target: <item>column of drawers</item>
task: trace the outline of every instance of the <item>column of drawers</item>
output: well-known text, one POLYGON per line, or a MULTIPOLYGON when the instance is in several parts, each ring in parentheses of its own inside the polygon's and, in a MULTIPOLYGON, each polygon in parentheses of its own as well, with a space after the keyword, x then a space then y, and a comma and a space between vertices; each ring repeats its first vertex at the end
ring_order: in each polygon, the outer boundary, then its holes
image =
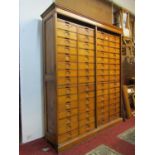
POLYGON ((120 38, 116 36, 112 35, 109 35, 109 72, 110 76, 109 93, 109 107, 110 107, 109 111, 109 115, 110 121, 119 117, 120 115, 120 38))
POLYGON ((83 134, 95 128, 95 114, 94 112, 95 96, 94 90, 95 92, 95 86, 94 81, 95 83, 94 72, 94 30, 90 28, 83 26, 78 26, 78 87, 79 107, 79 134, 83 134))
POLYGON ((72 139, 78 136, 78 105, 77 84, 77 26, 74 24, 70 22, 59 19, 57 21, 57 37, 56 58, 57 86, 57 113, 58 139, 58 143, 62 143, 72 139))
POLYGON ((97 35, 96 36, 97 40, 96 45, 97 45, 96 54, 96 98, 97 117, 97 126, 106 124, 109 120, 109 61, 108 37, 106 34, 101 32, 102 31, 97 31, 97 35))

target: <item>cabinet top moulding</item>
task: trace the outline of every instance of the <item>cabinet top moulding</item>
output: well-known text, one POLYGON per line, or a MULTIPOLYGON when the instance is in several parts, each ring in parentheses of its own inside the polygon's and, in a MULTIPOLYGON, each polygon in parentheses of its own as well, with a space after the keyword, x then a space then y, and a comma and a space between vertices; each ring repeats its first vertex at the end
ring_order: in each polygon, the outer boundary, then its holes
POLYGON ((102 28, 106 30, 111 31, 118 34, 122 34, 122 29, 119 28, 115 26, 109 24, 103 23, 101 23, 95 20, 80 14, 72 10, 70 10, 54 3, 48 7, 41 16, 43 19, 44 20, 48 19, 51 16, 55 13, 56 13, 67 16, 68 17, 76 19, 80 21, 82 21, 89 24, 102 28))

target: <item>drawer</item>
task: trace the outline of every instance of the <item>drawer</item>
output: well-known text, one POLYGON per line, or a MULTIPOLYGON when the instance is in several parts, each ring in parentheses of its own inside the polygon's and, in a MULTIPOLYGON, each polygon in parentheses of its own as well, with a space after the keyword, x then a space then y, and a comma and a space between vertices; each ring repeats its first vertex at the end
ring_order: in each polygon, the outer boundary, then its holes
POLYGON ((104 89, 108 89, 109 87, 109 83, 97 83, 96 86, 97 90, 104 89))
POLYGON ((66 118, 59 120, 58 121, 58 134, 61 134, 66 133, 73 130, 78 128, 78 116, 74 116, 66 118))
POLYGON ((65 102, 77 101, 77 94, 73 94, 75 95, 70 95, 58 96, 57 100, 59 104, 65 102))
POLYGON ((109 59, 109 64, 116 64, 116 59, 109 59))
POLYGON ((120 65, 111 65, 113 64, 109 65, 109 69, 113 69, 120 70, 120 65))
POLYGON ((109 69, 109 65, 108 64, 100 63, 101 64, 96 64, 96 69, 109 69))
POLYGON ((117 43, 120 43, 120 37, 117 37, 116 35, 115 40, 117 43))
POLYGON ((91 118, 84 119, 79 121, 79 127, 86 126, 84 125, 89 124, 94 123, 95 119, 94 117, 89 117, 91 118))
POLYGON ((120 77, 118 76, 109 76, 110 81, 120 81, 120 77))
POLYGON ((69 62, 77 62, 77 56, 76 55, 72 55, 68 54, 64 53, 66 54, 57 54, 57 62, 66 62, 64 61, 69 62))
POLYGON ((109 76, 97 76, 96 79, 97 82, 104 82, 109 81, 109 76))
POLYGON ((108 75, 109 74, 109 70, 102 69, 98 69, 97 71, 96 69, 96 75, 108 75))
POLYGON ((72 23, 71 22, 59 19, 57 21, 57 28, 58 28, 71 31, 73 32, 77 32, 77 30, 76 25, 75 25, 72 23))
POLYGON ((86 69, 84 70, 78 70, 78 76, 94 76, 94 70, 86 69))
POLYGON ((85 49, 79 49, 78 51, 78 55, 85 56, 89 56, 93 57, 94 55, 94 51, 93 50, 85 49))
POLYGON ((115 49, 115 53, 116 53, 120 54, 120 49, 115 49))
POLYGON ((81 107, 92 104, 93 105, 94 105, 95 99, 94 97, 88 97, 90 98, 85 98, 81 100, 80 99, 79 106, 80 107, 81 107))
POLYGON ((110 75, 120 75, 120 70, 110 70, 110 75))
POLYGON ((93 97, 95 96, 94 92, 86 91, 82 93, 79 93, 79 98, 80 100, 93 97))
POLYGON ((109 108, 108 104, 107 106, 105 106, 101 108, 97 108, 97 114, 100 115, 104 115, 104 113, 108 113, 109 109, 109 108))
POLYGON ((109 61, 109 59, 107 58, 102 57, 98 58, 97 56, 96 61, 98 63, 108 63, 109 61))
POLYGON ((58 70, 57 72, 57 76, 60 77, 76 77, 77 75, 77 70, 70 70, 66 69, 68 70, 58 70))
POLYGON ((58 115, 58 119, 63 119, 64 118, 73 116, 78 114, 78 109, 76 107, 75 109, 67 110, 63 112, 59 112, 58 115))
POLYGON ((57 66, 57 70, 65 70, 69 69, 73 70, 77 70, 77 63, 69 62, 59 62, 58 64, 57 62, 56 68, 57 66))
POLYGON ((84 56, 78 56, 78 62, 85 62, 94 63, 94 57, 93 57, 86 55, 84 56))
POLYGON ((94 38, 88 35, 84 35, 78 34, 78 40, 83 42, 87 42, 94 43, 94 38))
POLYGON ((93 109, 92 111, 88 111, 84 113, 79 114, 79 120, 87 119, 91 117, 95 117, 95 113, 93 109))
POLYGON ((58 112, 66 112, 64 111, 78 108, 78 101, 74 101, 76 100, 67 102, 64 101, 58 102, 57 106, 58 112))
POLYGON ((97 57, 103 57, 108 58, 109 57, 109 53, 107 53, 102 51, 97 51, 96 56, 97 57))
POLYGON ((64 134, 62 134, 58 135, 58 143, 60 144, 65 142, 69 142, 68 141, 73 139, 77 137, 78 135, 78 130, 76 129, 71 131, 70 131, 64 134))
POLYGON ((120 48, 120 43, 116 43, 115 46, 116 48, 120 48))
POLYGON ((97 45, 99 45, 108 46, 109 44, 110 43, 106 40, 101 39, 97 39, 97 45))
POLYGON ((81 69, 79 70, 84 69, 89 69, 94 70, 94 64, 92 63, 85 62, 83 63, 78 63, 78 69, 81 69))
POLYGON ((115 93, 115 91, 116 93, 115 88, 112 88, 110 89, 109 90, 110 93, 115 93))
POLYGON ((95 81, 94 76, 85 76, 83 77, 79 77, 78 79, 78 83, 93 83, 95 81))
POLYGON ((77 34, 68 30, 58 29, 57 30, 57 36, 60 37, 67 38, 75 40, 77 40, 77 34))
POLYGON ((115 36, 111 35, 109 35, 109 41, 114 42, 115 42, 115 36))
POLYGON ((114 93, 110 94, 109 93, 109 98, 110 100, 113 99, 117 100, 118 98, 120 101, 120 94, 119 93, 115 94, 117 93, 113 94, 114 93))
POLYGON ((109 35, 103 32, 99 31, 97 31, 97 38, 104 39, 105 40, 109 40, 109 35))
MULTIPOLYGON (((94 103, 89 103, 88 101, 86 105, 86 103, 80 104, 79 108, 79 112, 82 113, 89 111, 90 111, 94 110, 94 106, 95 108, 94 103)), ((80 102, 82 102, 81 100, 80 102)))
POLYGON ((97 105, 97 109, 102 109, 100 108, 106 109, 106 107, 109 107, 109 100, 108 99, 101 102, 98 102, 97 105))
POLYGON ((77 42, 74 40, 70 40, 72 39, 58 37, 57 40, 57 45, 60 45, 72 47, 77 47, 77 42))
POLYGON ((109 94, 109 90, 107 89, 100 89, 102 90, 97 90, 97 96, 102 96, 104 94, 109 94))
POLYGON ((111 88, 120 87, 120 83, 118 82, 114 83, 110 83, 109 86, 111 88))
POLYGON ((98 103, 102 102, 106 104, 109 99, 109 95, 108 94, 104 94, 100 96, 97 96, 97 103, 98 103))
POLYGON ((87 133, 88 132, 94 129, 95 127, 95 123, 94 122, 90 124, 85 124, 84 126, 80 127, 79 132, 81 134, 87 133))
POLYGON ((57 53, 64 53, 73 55, 77 55, 77 49, 73 47, 67 46, 57 46, 57 53))
POLYGON ((109 47, 100 45, 97 45, 96 49, 97 47, 97 51, 101 51, 108 52, 109 51, 109 47))
POLYGON ((74 87, 66 87, 58 88, 57 90, 57 94, 58 96, 63 95, 77 94, 77 86, 72 86, 74 87))
POLYGON ((78 48, 85 49, 95 50, 94 49, 94 44, 87 42, 78 42, 78 48))
POLYGON ((84 84, 82 85, 78 85, 78 91, 79 93, 87 91, 94 91, 95 87, 95 85, 93 84, 84 84))
POLYGON ((97 124, 98 126, 106 124, 109 122, 109 118, 107 117, 103 118, 101 118, 97 120, 97 124))
POLYGON ((100 110, 97 114, 97 120, 105 119, 109 119, 109 111, 107 111, 103 112, 102 114, 100 110))
POLYGON ((90 28, 86 27, 82 26, 84 27, 80 26, 78 28, 78 33, 81 34, 92 36, 94 36, 94 30, 90 28))
POLYGON ((57 80, 57 84, 60 85, 70 85, 74 84, 77 85, 77 77, 58 77, 57 80))
POLYGON ((113 47, 109 47, 109 52, 112 53, 116 53, 116 49, 113 47))
POLYGON ((109 53, 109 58, 120 59, 120 55, 115 53, 109 53))

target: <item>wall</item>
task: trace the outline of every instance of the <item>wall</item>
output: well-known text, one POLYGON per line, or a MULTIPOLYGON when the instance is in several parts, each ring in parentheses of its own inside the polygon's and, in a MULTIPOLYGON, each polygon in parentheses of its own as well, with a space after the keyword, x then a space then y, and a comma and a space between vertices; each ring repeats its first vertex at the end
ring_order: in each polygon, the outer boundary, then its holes
MULTIPOLYGON (((20 0, 20 71, 21 103, 21 108, 22 130, 22 142, 25 143, 44 136, 44 130, 43 103, 43 92, 42 85, 43 87, 42 78, 42 34, 41 36, 42 30, 40 14, 55 0, 20 0)), ((83 5, 82 6, 80 2, 80 6, 83 7, 83 5)), ((86 8, 85 4, 84 8, 86 8)), ((105 10, 101 10, 101 12, 103 11, 105 10)))
POLYGON ((42 77, 42 35, 41 37, 42 31, 42 24, 41 20, 40 15, 52 2, 52 0, 20 0, 20 69, 21 103, 21 108, 22 130, 22 142, 24 143, 44 136, 43 123, 44 125, 43 116, 43 108, 42 77))

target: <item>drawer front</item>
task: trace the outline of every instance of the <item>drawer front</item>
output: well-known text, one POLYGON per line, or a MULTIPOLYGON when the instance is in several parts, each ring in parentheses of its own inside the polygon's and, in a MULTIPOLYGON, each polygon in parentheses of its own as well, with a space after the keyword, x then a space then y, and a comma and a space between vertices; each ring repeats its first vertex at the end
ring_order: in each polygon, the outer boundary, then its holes
POLYGON ((78 100, 77 99, 77 94, 73 94, 75 95, 70 95, 58 96, 57 101, 58 99, 58 103, 69 102, 78 100))
POLYGON ((60 85, 77 85, 77 77, 58 77, 57 80, 57 84, 60 85))
POLYGON ((77 34, 68 30, 58 29, 57 30, 57 36, 60 37, 67 38, 75 40, 77 40, 77 34))
POLYGON ((120 37, 117 37, 116 35, 115 40, 117 43, 120 43, 120 37))
POLYGON ((116 53, 120 54, 120 49, 115 49, 115 53, 116 53))
POLYGON ((77 45, 76 41, 74 40, 73 40, 66 38, 59 38, 61 37, 57 38, 57 45, 60 45, 72 47, 76 47, 77 45))
POLYGON ((96 70, 96 75, 108 75, 109 74, 109 70, 101 69, 100 70, 96 70))
POLYGON ((84 63, 78 63, 78 69, 81 69, 79 70, 84 69, 92 69, 93 71, 94 67, 94 65, 95 64, 86 62, 84 63))
POLYGON ((57 104, 58 108, 57 107, 58 111, 59 112, 65 112, 65 111, 73 109, 78 108, 78 101, 72 101, 68 102, 62 101, 64 102, 58 102, 58 106, 57 104))
POLYGON ((95 124, 93 123, 89 124, 87 124, 81 127, 79 131, 80 134, 83 134, 88 132, 94 129, 95 128, 95 124))
POLYGON ((77 49, 73 47, 67 46, 57 46, 57 53, 63 53, 67 54, 76 55, 77 53, 77 49))
POLYGON ((97 90, 104 89, 108 89, 109 87, 109 83, 97 83, 96 88, 97 86, 97 90))
POLYGON ((102 102, 106 104, 109 99, 109 95, 107 94, 103 94, 102 96, 98 96, 97 99, 97 103, 98 103, 102 102))
POLYGON ((120 76, 109 76, 110 81, 120 81, 120 76))
POLYGON ((78 33, 81 34, 92 36, 94 36, 94 30, 87 27, 78 27, 78 33))
POLYGON ((120 73, 120 71, 118 70, 109 70, 109 74, 112 75, 119 75, 120 73))
POLYGON ((94 97, 94 92, 92 92, 86 91, 88 92, 84 92, 79 94, 79 99, 81 100, 82 99, 94 97))
POLYGON ((78 90, 81 94, 81 92, 90 91, 94 91, 95 87, 95 85, 93 84, 88 84, 86 85, 80 85, 78 86, 78 90))
POLYGON ((108 53, 101 51, 97 51, 96 56, 99 57, 103 57, 108 58, 109 57, 109 53, 108 53))
POLYGON ((114 83, 110 83, 109 86, 111 88, 120 87, 120 83, 118 82, 114 83))
POLYGON ((97 39, 97 45, 99 45, 108 46, 109 44, 110 43, 106 40, 97 39))
MULTIPOLYGON (((79 112, 82 113, 89 111, 95 110, 94 109, 94 103, 89 103, 89 101, 87 105, 86 103, 80 104, 79 108, 79 112)), ((80 102, 82 102, 81 100, 80 102)))
POLYGON ((79 116, 79 120, 87 119, 91 117, 95 117, 95 113, 93 109, 92 111, 88 111, 84 113, 81 113, 79 116))
POLYGON ((73 130, 78 128, 78 116, 74 116, 66 118, 59 120, 58 121, 58 134, 61 134, 66 133, 73 130))
POLYGON ((73 116, 78 114, 78 109, 74 108, 76 109, 67 110, 63 112, 59 112, 58 115, 58 119, 63 119, 64 118, 73 116))
POLYGON ((87 42, 94 43, 94 38, 88 35, 84 35, 78 34, 78 40, 83 42, 87 42))
POLYGON ((109 40, 109 35, 103 32, 99 31, 97 31, 97 38, 105 40, 109 40))
POLYGON ((79 77, 78 79, 78 83, 82 83, 80 84, 85 83, 93 83, 95 81, 94 76, 86 76, 82 77, 79 77))
POLYGON ((91 124, 95 122, 95 118, 93 117, 89 117, 91 118, 84 119, 79 121, 79 127, 85 126, 87 124, 91 124))
POLYGON ((57 62, 65 62, 63 61, 70 62, 77 62, 77 56, 76 55, 64 54, 57 54, 57 62))
POLYGON ((112 69, 120 70, 120 65, 109 65, 109 69, 111 70, 112 69))
POLYGON ((66 142, 75 138, 78 136, 78 130, 76 129, 77 130, 73 130, 68 132, 64 134, 60 134, 58 137, 58 143, 60 144, 66 142))
POLYGON ((102 90, 97 90, 97 96, 101 96, 105 94, 109 94, 109 90, 107 89, 100 89, 102 90))
POLYGON ((58 28, 71 31, 73 32, 77 32, 76 24, 75 26, 73 23, 59 19, 57 21, 57 28, 58 28))
POLYGON ((120 55, 115 53, 109 53, 109 58, 120 59, 120 55))
POLYGON ((57 76, 58 78, 61 77, 76 77, 77 75, 77 70, 58 70, 57 72, 57 76))
POLYGON ((97 76, 96 81, 99 82, 105 82, 109 81, 109 76, 97 76))
POLYGON ((108 99, 101 102, 98 102, 97 107, 97 109, 102 109, 100 108, 107 109, 105 108, 109 107, 109 100, 108 99))
POLYGON ((114 42, 115 42, 115 36, 113 35, 109 35, 109 41, 114 42))
POLYGON ((97 65, 96 63, 96 69, 107 69, 105 70, 109 69, 109 65, 107 64, 102 63, 98 63, 97 65))
POLYGON ((116 53, 116 49, 113 47, 109 47, 109 52, 112 53, 116 53))
POLYGON ((71 62, 59 62, 59 64, 58 62, 56 66, 58 70, 65 70, 69 69, 73 70, 77 70, 77 63, 71 62))
POLYGON ((78 42, 78 48, 85 49, 95 50, 94 49, 94 44, 86 42, 78 42))
POLYGON ((109 42, 109 46, 112 47, 114 47, 115 49, 116 43, 114 42, 109 42))
POLYGON ((87 55, 85 56, 78 56, 78 62, 85 62, 94 63, 94 57, 92 57, 87 55))
POLYGON ((116 43, 115 46, 116 48, 120 48, 120 43, 116 43))
POLYGON ((97 51, 100 51, 109 52, 109 47, 105 46, 98 45, 97 47, 97 51))
POLYGON ((106 65, 109 61, 109 59, 108 58, 100 57, 101 58, 96 58, 96 62, 99 63, 106 63, 106 65))
POLYGON ((75 86, 71 87, 66 87, 58 88, 57 90, 57 94, 58 96, 63 95, 77 94, 77 87, 75 86))
POLYGON ((94 70, 87 69, 85 70, 78 70, 78 76, 94 76, 94 70))
POLYGON ((94 54, 94 51, 93 50, 85 49, 79 49, 78 51, 78 55, 85 56, 92 56, 93 58, 94 54))

